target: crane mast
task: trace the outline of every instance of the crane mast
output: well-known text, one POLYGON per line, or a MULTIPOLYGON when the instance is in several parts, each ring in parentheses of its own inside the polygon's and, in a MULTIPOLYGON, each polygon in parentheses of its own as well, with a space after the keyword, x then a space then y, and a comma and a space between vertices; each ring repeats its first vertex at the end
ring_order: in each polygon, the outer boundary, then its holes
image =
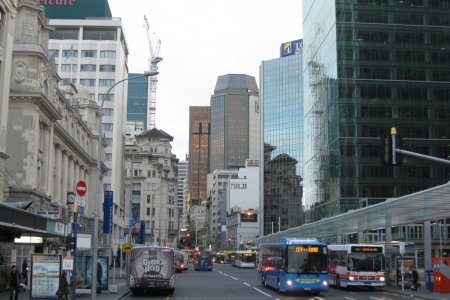
MULTIPOLYGON (((155 121, 156 101, 157 77, 158 76, 151 76, 149 78, 148 93, 149 97, 148 98, 148 102, 147 129, 149 130, 155 128, 155 121)), ((159 55, 161 41, 158 39, 156 43, 156 47, 154 50, 153 46, 150 32, 150 28, 148 20, 145 14, 143 19, 145 20, 144 27, 146 28, 149 47, 150 54, 149 63, 149 67, 151 72, 155 72, 159 70, 157 64, 163 59, 159 55)))

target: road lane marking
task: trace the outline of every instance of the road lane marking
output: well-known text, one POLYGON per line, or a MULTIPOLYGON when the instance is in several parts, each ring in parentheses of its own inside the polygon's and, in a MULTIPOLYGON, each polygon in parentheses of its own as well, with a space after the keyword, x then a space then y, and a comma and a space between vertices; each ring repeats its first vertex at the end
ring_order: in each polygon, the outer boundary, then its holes
POLYGON ((259 292, 269 297, 273 297, 271 295, 264 292, 255 287, 252 288, 259 292))
POLYGON ((247 286, 251 287, 251 285, 245 282, 243 284, 247 286))
POLYGON ((239 279, 230 275, 230 279, 231 278, 235 280, 239 280, 239 279))
POLYGON ((383 300, 381 298, 371 297, 369 298, 371 299, 378 300, 383 300))
POLYGON ((343 298, 351 300, 357 300, 355 298, 345 297, 343 298))

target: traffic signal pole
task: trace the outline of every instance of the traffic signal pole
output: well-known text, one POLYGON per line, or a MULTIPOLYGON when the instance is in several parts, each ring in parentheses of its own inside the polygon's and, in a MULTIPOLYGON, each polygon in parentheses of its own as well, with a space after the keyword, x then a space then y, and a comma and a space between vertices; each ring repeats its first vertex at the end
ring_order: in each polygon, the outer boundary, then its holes
POLYGON ((450 160, 448 160, 431 156, 413 152, 396 148, 395 151, 397 153, 412 156, 425 159, 431 160, 437 162, 448 164, 450 164, 450 160))

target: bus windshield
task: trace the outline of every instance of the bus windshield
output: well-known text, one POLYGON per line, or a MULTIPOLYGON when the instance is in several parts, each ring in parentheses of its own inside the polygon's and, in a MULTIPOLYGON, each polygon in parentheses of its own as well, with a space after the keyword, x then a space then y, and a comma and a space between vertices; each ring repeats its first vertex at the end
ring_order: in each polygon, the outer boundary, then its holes
POLYGON ((327 247, 322 245, 289 245, 287 251, 287 264, 288 262, 287 271, 289 273, 299 273, 322 274, 328 274, 327 264, 328 254, 327 247))
POLYGON ((377 253, 378 254, 372 253, 350 253, 348 257, 348 270, 358 272, 380 272, 384 271, 384 255, 377 253))
POLYGON ((243 253, 242 256, 242 262, 255 262, 255 253, 243 253))

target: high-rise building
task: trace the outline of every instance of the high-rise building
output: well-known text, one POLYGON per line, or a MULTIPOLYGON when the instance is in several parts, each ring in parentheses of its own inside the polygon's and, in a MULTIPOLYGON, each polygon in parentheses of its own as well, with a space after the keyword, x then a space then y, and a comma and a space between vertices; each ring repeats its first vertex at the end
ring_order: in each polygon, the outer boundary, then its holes
POLYGON ((147 119, 148 115, 147 112, 148 92, 149 78, 146 76, 140 76, 141 74, 130 73, 129 75, 128 88, 127 118, 127 121, 138 121, 143 122, 145 131, 147 128, 147 119))
POLYGON ((284 230, 301 225, 302 211, 302 201, 303 145, 303 102, 302 49, 302 39, 281 44, 280 58, 263 61, 260 69, 261 77, 260 81, 262 110, 262 131, 264 160, 264 182, 262 190, 264 191, 263 215, 264 215, 261 234, 265 235, 280 230, 284 230))
POLYGON ((186 159, 182 161, 179 161, 178 166, 177 187, 178 185, 177 200, 178 208, 179 214, 180 218, 183 214, 184 196, 184 189, 185 179, 188 175, 189 169, 189 164, 188 155, 186 155, 186 159))
POLYGON ((114 221, 113 234, 115 238, 124 234, 125 222, 125 204, 123 182, 123 153, 125 122, 127 103, 128 82, 124 81, 111 89, 115 83, 128 77, 127 63, 128 49, 122 26, 122 21, 118 18, 112 18, 107 1, 103 0, 92 1, 88 3, 83 0, 75 2, 80 6, 83 1, 87 5, 84 10, 77 6, 63 5, 57 9, 53 7, 45 6, 45 12, 50 24, 55 30, 50 33, 49 48, 49 54, 54 56, 57 66, 57 72, 61 78, 60 85, 63 86, 72 83, 79 84, 89 90, 91 99, 100 104, 104 102, 102 123, 104 136, 107 147, 105 151, 104 163, 109 170, 104 176, 103 191, 113 191, 114 207, 114 221), (85 9, 92 6, 96 8, 85 9), (68 10, 73 13, 66 14, 68 10))
POLYGON ((196 205, 200 205, 203 200, 206 200, 207 176, 208 172, 210 132, 210 106, 190 106, 189 110, 189 186, 190 206, 196 205))
POLYGON ((246 159, 256 160, 260 160, 260 114, 259 93, 255 78, 251 76, 243 74, 229 74, 218 77, 214 91, 214 93, 211 97, 211 127, 210 158, 209 173, 222 169, 237 169, 245 166, 246 159))
POLYGON ((308 221, 313 221, 383 201, 387 198, 397 197, 448 182, 450 167, 423 159, 402 155, 403 166, 392 167, 382 165, 380 137, 390 133, 390 128, 395 127, 403 140, 402 149, 447 159, 450 152, 450 52, 449 23, 450 7, 448 1, 397 1, 379 0, 375 1, 359 0, 349 1, 305 0, 303 4, 304 20, 304 130, 305 134, 304 157, 304 198, 308 221))

